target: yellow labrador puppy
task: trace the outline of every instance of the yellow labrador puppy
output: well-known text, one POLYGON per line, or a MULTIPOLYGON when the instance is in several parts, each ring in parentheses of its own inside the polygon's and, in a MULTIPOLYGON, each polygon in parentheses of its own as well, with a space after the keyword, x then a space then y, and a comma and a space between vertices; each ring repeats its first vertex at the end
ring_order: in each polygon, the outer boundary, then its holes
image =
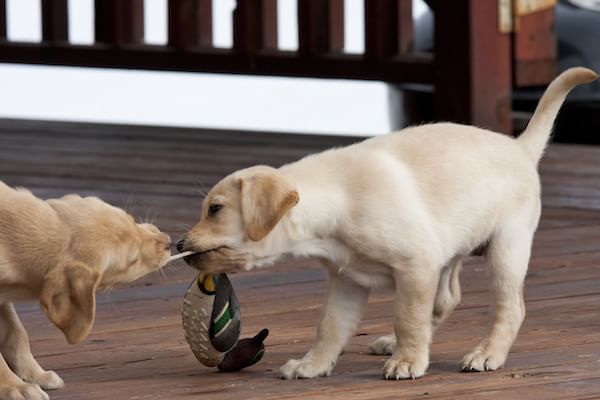
POLYGON ((399 132, 310 156, 277 169, 261 166, 240 170, 226 177, 209 192, 202 205, 201 220, 178 244, 178 250, 198 252, 185 260, 195 268, 212 272, 245 270, 268 265, 287 254, 321 258, 329 274, 327 297, 315 344, 302 359, 288 361, 280 370, 283 379, 308 378, 330 375, 337 359, 359 322, 370 290, 388 287, 395 290, 393 335, 377 339, 370 348, 376 354, 392 353, 383 370, 386 379, 418 378, 426 372, 429 362, 429 349, 433 331, 451 312, 460 301, 459 273, 463 258, 479 247, 484 248, 490 273, 494 310, 489 330, 479 345, 464 357, 461 368, 470 371, 495 370, 503 365, 525 315, 523 288, 533 236, 540 216, 540 184, 537 167, 549 137, 556 114, 570 90, 579 84, 593 81, 597 76, 592 70, 575 68, 563 73, 550 84, 524 133, 517 139, 471 126, 443 123, 408 128, 399 132))
POLYGON ((53 371, 44 371, 32 356, 27 335, 13 308, 12 301, 39 299, 42 308, 52 322, 62 331, 70 343, 78 343, 88 335, 95 318, 95 291, 132 281, 164 265, 170 255, 170 237, 149 224, 136 224, 128 214, 93 197, 82 198, 75 195, 44 201, 21 189, 13 189, 0 182, 0 399, 48 399, 48 395, 40 388, 54 389, 63 387, 63 380, 53 371))

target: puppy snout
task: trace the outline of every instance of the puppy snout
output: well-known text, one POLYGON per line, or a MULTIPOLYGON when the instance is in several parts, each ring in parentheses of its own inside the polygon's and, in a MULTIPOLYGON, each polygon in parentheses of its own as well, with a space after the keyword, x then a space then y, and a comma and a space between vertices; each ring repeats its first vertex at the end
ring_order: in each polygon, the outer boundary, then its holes
POLYGON ((183 239, 178 240, 176 244, 176 247, 177 251, 181 253, 184 249, 185 243, 185 238, 181 238, 183 239))

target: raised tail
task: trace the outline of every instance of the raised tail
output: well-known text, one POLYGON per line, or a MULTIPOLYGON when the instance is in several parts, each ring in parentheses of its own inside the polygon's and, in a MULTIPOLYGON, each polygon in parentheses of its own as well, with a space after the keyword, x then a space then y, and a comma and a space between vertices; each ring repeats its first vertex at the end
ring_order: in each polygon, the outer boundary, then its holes
POLYGON ((536 163, 540 160, 551 133, 554 122, 560 108, 569 92, 579 84, 590 83, 599 77, 594 71, 581 67, 575 67, 565 71, 552 81, 541 98, 532 117, 523 133, 519 136, 517 140, 536 163))

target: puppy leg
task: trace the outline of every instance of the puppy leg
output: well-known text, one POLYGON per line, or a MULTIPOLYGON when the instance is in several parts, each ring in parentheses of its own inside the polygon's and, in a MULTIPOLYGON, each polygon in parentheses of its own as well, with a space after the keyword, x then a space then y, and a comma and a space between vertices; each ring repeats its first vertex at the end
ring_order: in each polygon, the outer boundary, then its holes
POLYGON ((36 384, 32 384, 26 383, 11 371, 1 353, 0 355, 0 399, 5 400, 48 400, 49 396, 36 384))
POLYGON ((523 294, 523 286, 529 260, 533 231, 529 229, 507 227, 493 237, 487 256, 491 278, 491 288, 494 303, 492 321, 488 334, 477 347, 463 358, 461 365, 462 371, 476 371, 495 370, 504 364, 512 344, 515 339, 525 315, 525 308, 523 294))
POLYGON ((369 290, 332 272, 329 275, 326 301, 317 332, 317 340, 303 358, 298 360, 292 359, 280 368, 280 376, 285 379, 310 378, 321 376, 329 376, 340 354, 355 330, 362 316, 367 302, 369 290))
POLYGON ((0 309, 0 351, 3 355, 15 374, 25 381, 37 384, 45 389, 59 389, 65 387, 62 380, 54 371, 44 371, 34 358, 31 352, 28 336, 11 303, 2 303, 0 309))
MULTIPOLYGON (((462 267, 462 258, 454 261, 442 270, 435 298, 434 307, 432 317, 432 324, 434 331, 443 322, 445 321, 454 309, 461 301, 461 292, 459 278, 460 271, 462 267)), ((370 354, 381 355, 392 355, 396 347, 396 337, 393 333, 378 338, 369 345, 370 354)))
POLYGON ((396 338, 395 334, 388 334, 390 335, 385 335, 378 338, 369 344, 369 349, 370 353, 376 355, 392 355, 396 347, 396 338))
POLYGON ((435 294, 439 280, 439 272, 433 267, 423 263, 418 267, 394 270, 394 275, 396 286, 396 291, 394 303, 394 327, 397 345, 392 355, 384 365, 384 378, 389 379, 404 379, 421 377, 425 372, 429 363, 429 347, 432 335, 432 317, 435 294))

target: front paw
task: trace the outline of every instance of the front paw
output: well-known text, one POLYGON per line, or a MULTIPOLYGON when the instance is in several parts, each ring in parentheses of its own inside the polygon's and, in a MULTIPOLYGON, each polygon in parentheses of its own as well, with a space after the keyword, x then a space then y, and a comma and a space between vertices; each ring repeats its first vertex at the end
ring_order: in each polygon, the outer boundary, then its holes
POLYGON ((49 400, 49 396, 36 384, 20 383, 18 384, 0 384, 0 399, 5 400, 49 400))
POLYGON ((465 372, 473 372, 492 371, 502 367, 506 359, 506 355, 502 352, 496 352, 485 349, 477 348, 466 355, 461 362, 461 370, 465 372))
POLYGON ((306 359, 304 358, 299 360, 292 359, 290 360, 280 368, 280 377, 283 379, 305 379, 323 376, 330 376, 334 365, 334 363, 322 363, 320 364, 311 359, 306 359))
POLYGON ((63 381, 58 374, 53 371, 44 371, 40 373, 32 375, 31 377, 27 376, 21 378, 26 381, 37 384, 42 388, 48 390, 61 389, 65 386, 63 381))
POLYGON ((415 379, 421 377, 425 374, 428 364, 427 360, 415 360, 407 357, 399 356, 393 356, 387 360, 384 366, 384 378, 390 380, 411 379, 415 379))

